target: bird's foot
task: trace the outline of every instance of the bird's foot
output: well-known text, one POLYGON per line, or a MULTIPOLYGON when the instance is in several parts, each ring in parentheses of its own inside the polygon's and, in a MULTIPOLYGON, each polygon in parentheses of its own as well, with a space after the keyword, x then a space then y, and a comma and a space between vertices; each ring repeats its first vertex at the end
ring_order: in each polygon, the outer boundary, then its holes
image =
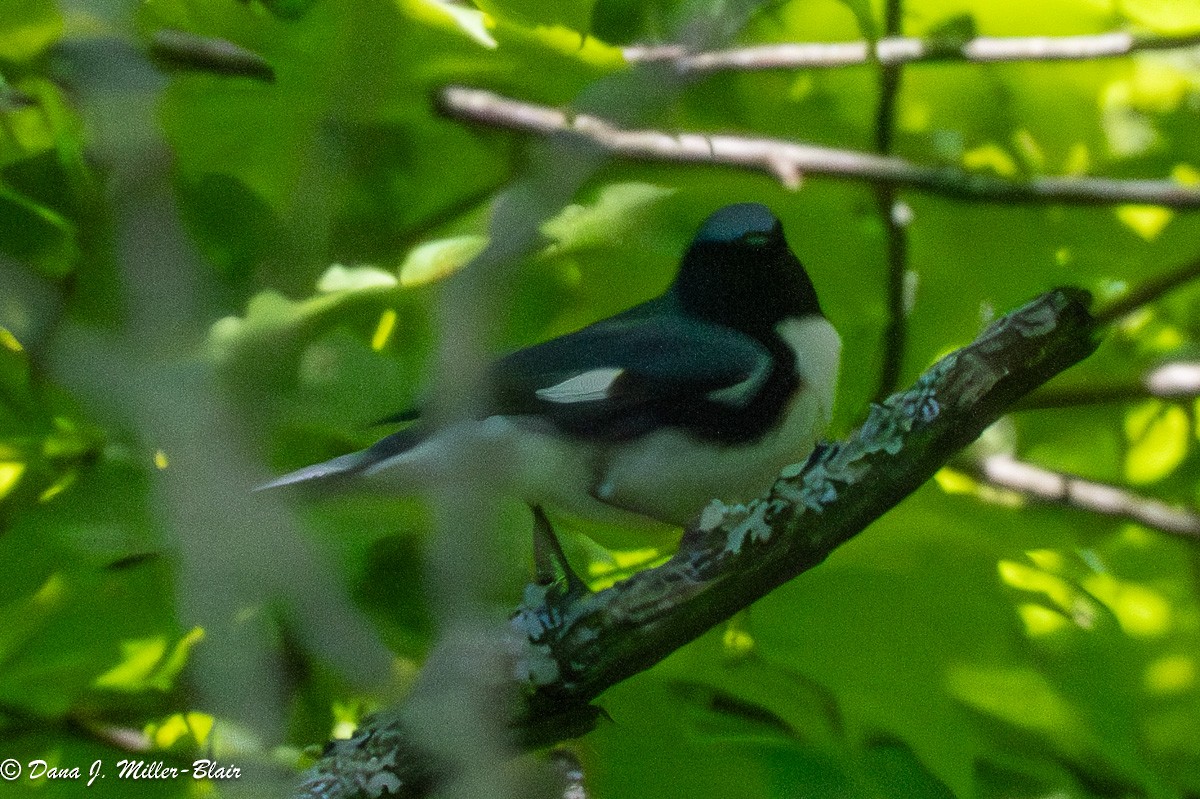
POLYGON ((547 516, 541 506, 531 506, 533 517, 533 548, 535 571, 535 581, 541 586, 560 585, 568 596, 580 595, 589 591, 588 587, 571 566, 547 516))

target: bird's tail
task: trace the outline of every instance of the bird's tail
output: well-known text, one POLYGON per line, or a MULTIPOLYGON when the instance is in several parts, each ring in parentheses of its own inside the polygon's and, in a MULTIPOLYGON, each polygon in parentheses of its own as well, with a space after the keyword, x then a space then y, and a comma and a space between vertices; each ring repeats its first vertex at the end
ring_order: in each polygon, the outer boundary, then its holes
POLYGON ((338 483, 345 483, 348 487, 353 479, 381 463, 401 455, 425 439, 423 432, 410 428, 387 436, 365 450, 344 455, 291 472, 264 484, 254 487, 254 492, 302 483, 317 483, 332 486, 338 483))

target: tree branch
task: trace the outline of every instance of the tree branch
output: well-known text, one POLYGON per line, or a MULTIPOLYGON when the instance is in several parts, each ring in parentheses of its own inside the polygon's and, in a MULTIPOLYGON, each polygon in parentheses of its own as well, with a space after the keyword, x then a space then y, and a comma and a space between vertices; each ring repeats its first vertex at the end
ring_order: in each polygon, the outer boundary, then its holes
POLYGON ((1110 323, 1158 299, 1164 295, 1200 277, 1200 259, 1196 259, 1160 276, 1151 279, 1134 287, 1122 296, 1105 304, 1096 310, 1096 317, 1099 323, 1110 323))
MULTIPOLYGON (((903 365, 907 328, 907 308, 905 287, 908 249, 907 226, 910 214, 908 207, 897 200, 896 187, 885 183, 875 184, 876 203, 886 236, 887 291, 889 320, 883 334, 880 379, 874 398, 876 402, 882 401, 896 389, 903 365)), ((877 152, 885 156, 891 155, 895 116, 895 109, 903 73, 899 63, 881 63, 879 99, 875 119, 875 140, 877 152)), ((887 0, 885 8, 885 33, 890 37, 900 34, 902 18, 902 0, 887 0)))
POLYGON ((1200 44, 1200 32, 1178 36, 1141 35, 1128 32, 1112 32, 1098 35, 1015 37, 977 37, 958 40, 933 38, 927 39, 889 36, 874 43, 863 41, 828 43, 789 43, 692 53, 677 47, 628 47, 622 52, 628 62, 670 62, 682 73, 708 73, 727 70, 750 71, 775 69, 834 68, 878 62, 884 65, 938 62, 996 63, 1000 62, 1081 60, 1124 56, 1135 52, 1193 47, 1200 44))
POLYGON ((266 59, 257 53, 221 38, 204 36, 176 29, 159 29, 152 35, 148 53, 165 65, 235 77, 245 77, 273 83, 275 79, 274 69, 266 59))
POLYGON ((1200 396, 1200 363, 1178 361, 1167 363, 1151 371, 1139 379, 1099 384, 1091 383, 1084 385, 1037 391, 1015 404, 1012 410, 1021 411, 1065 408, 1099 404, 1136 401, 1154 398, 1167 400, 1190 399, 1200 396))
MULTIPOLYGON (((872 408, 865 425, 845 440, 824 447, 805 464, 787 468, 768 493, 743 507, 712 503, 685 532, 677 554, 661 566, 638 573, 608 589, 595 593, 569 588, 566 580, 546 586, 530 585, 508 628, 520 698, 511 718, 518 740, 543 744, 589 730, 598 712, 590 703, 611 686, 650 666, 780 585, 810 569, 925 482, 952 455, 975 438, 1021 396, 1092 352, 1097 344, 1095 323, 1088 311, 1089 295, 1074 288, 1051 291, 991 325, 973 344, 940 360, 909 389, 872 408)), ((405 730, 401 712, 368 720, 351 741, 331 742, 298 793, 307 799, 380 796, 384 787, 412 797, 421 796, 444 775, 445 765, 430 761, 405 730)))
POLYGON ((651 129, 625 129, 608 120, 587 114, 574 115, 561 110, 511 99, 489 91, 451 85, 440 92, 438 99, 442 112, 454 118, 546 136, 573 136, 591 143, 605 152, 630 159, 684 163, 707 163, 765 172, 790 188, 798 188, 803 175, 810 174, 912 188, 959 199, 1001 203, 1043 202, 1081 204, 1142 203, 1185 209, 1200 208, 1200 190, 1167 181, 1045 176, 1016 181, 948 166, 936 167, 914 164, 904 159, 785 140, 698 133, 673 134, 651 129))
POLYGON ((1039 501, 1129 520, 1154 529, 1200 540, 1200 515, 1193 511, 1134 493, 1122 488, 1047 469, 1004 455, 991 455, 962 469, 991 485, 1010 490, 1039 501))

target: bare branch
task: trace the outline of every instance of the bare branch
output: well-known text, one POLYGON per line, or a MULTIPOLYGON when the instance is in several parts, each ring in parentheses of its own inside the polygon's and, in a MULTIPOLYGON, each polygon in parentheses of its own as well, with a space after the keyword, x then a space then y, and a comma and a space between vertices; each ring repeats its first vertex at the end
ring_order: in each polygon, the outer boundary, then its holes
MULTIPOLYGON (((879 183, 874 186, 877 209, 884 227, 887 273, 888 323, 883 334, 880 379, 874 398, 879 403, 896 389, 902 369, 907 335, 907 305, 905 299, 905 279, 908 257, 907 221, 899 211, 896 185, 879 183)), ((902 78, 901 64, 891 63, 881 66, 879 98, 875 120, 875 140, 877 152, 885 156, 890 155, 895 124, 895 109, 902 78)), ((901 32, 901 0, 887 0, 885 8, 885 31, 888 36, 894 36, 901 32)))
POLYGON ((1095 318, 1102 323, 1110 323, 1158 299, 1164 295, 1200 277, 1200 258, 1163 275, 1149 280, 1134 287, 1124 295, 1097 309, 1095 318))
POLYGON ((1154 398, 1169 400, 1189 399, 1200 397, 1200 363, 1179 361, 1165 364, 1149 372, 1141 379, 1099 384, 1090 383, 1086 385, 1036 391, 1016 404, 1012 410, 1018 411, 1062 408, 1111 403, 1130 402, 1154 398))
POLYGON ((266 59, 257 53, 224 39, 199 35, 175 29, 162 29, 154 32, 150 45, 150 53, 164 63, 186 69, 210 72, 230 76, 249 77, 270 83, 275 81, 274 69, 266 59))
MULTIPOLYGON (((826 446, 805 464, 787 468, 766 495, 746 505, 711 504, 685 532, 678 552, 667 562, 595 593, 572 590, 565 582, 529 586, 507 629, 521 698, 513 714, 514 733, 522 742, 543 744, 589 730, 598 712, 590 703, 607 688, 648 667, 784 583, 815 566, 919 486, 1028 391, 1091 353, 1097 342, 1085 291, 1059 288, 994 323, 973 344, 942 359, 910 388, 873 407, 866 423, 846 440, 826 446)), ((367 721, 352 740, 331 743, 306 780, 300 795, 309 799, 349 799, 388 787, 402 796, 419 797, 444 774, 445 765, 425 760, 397 713, 367 721)))
POLYGON ((546 136, 576 136, 611 154, 637 160, 715 164, 763 172, 778 180, 780 175, 816 175, 912 188, 959 199, 1001 203, 1045 202, 1079 204, 1144 203, 1184 209, 1200 208, 1200 190, 1167 181, 1045 176, 1018 181, 966 171, 960 168, 917 165, 900 158, 784 140, 715 134, 687 133, 674 134, 652 129, 625 129, 606 119, 584 114, 572 116, 558 109, 519 101, 485 90, 454 86, 443 89, 438 98, 443 112, 455 118, 546 136))
POLYGON ((873 44, 867 41, 824 43, 786 43, 693 53, 674 47, 628 47, 623 51, 627 62, 671 62, 682 73, 708 73, 728 70, 749 71, 777 69, 834 68, 877 62, 886 65, 938 62, 994 63, 999 62, 1082 60, 1126 56, 1134 52, 1194 47, 1200 44, 1200 32, 1179 36, 1138 35, 1128 32, 1113 32, 1098 35, 1015 37, 976 37, 959 41, 888 36, 873 44))
POLYGON ((967 468, 973 475, 994 486, 1010 490, 1039 501, 1129 520, 1165 532, 1200 540, 1200 515, 1191 510, 1139 495, 1122 488, 1043 468, 1007 455, 992 455, 967 468))

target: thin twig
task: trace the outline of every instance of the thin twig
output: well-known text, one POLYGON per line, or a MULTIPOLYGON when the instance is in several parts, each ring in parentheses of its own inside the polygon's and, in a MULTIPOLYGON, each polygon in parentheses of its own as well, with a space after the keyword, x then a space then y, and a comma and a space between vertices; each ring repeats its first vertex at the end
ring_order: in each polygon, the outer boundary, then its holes
POLYGON ((707 73, 728 70, 747 71, 777 69, 834 68, 878 62, 884 65, 955 61, 977 63, 1080 60, 1126 56, 1134 52, 1194 47, 1200 44, 1200 33, 1172 36, 1142 35, 1126 32, 1113 32, 1104 34, 1052 37, 976 37, 963 40, 888 36, 874 43, 867 41, 824 43, 785 43, 705 52, 689 53, 677 47, 628 47, 623 51, 627 62, 671 62, 682 73, 707 73))
POLYGON ((121 751, 136 754, 148 752, 152 750, 154 746, 153 742, 145 732, 131 727, 108 724, 75 717, 69 720, 72 725, 98 740, 121 751))
POLYGON ((1171 362, 1158 367, 1139 379, 1099 384, 1090 384, 1034 392, 1015 405, 1013 411, 1056 409, 1101 404, 1138 401, 1153 398, 1168 400, 1190 399, 1200 396, 1200 363, 1184 362, 1171 362))
POLYGON ((1111 323, 1132 312, 1158 299, 1162 296, 1200 277, 1200 259, 1196 259, 1172 271, 1137 285, 1122 296, 1099 307, 1094 315, 1101 324, 1111 323))
POLYGON ((1200 190, 1168 181, 1046 176, 1015 181, 950 166, 936 167, 914 164, 904 159, 785 140, 702 133, 672 133, 650 129, 625 129, 606 119, 586 114, 572 115, 555 108, 518 101, 490 91, 452 85, 442 90, 438 99, 443 112, 452 117, 545 136, 576 136, 592 143, 605 152, 632 159, 685 163, 707 163, 765 172, 792 189, 798 186, 800 176, 807 174, 893 185, 966 200, 1002 203, 1065 203, 1089 205, 1123 203, 1144 203, 1184 209, 1200 208, 1200 190))
POLYGON ((1013 491, 1035 500, 1129 520, 1160 531, 1200 540, 1200 514, 1188 509, 1136 494, 1126 489, 1043 468, 1007 455, 993 455, 965 468, 968 472, 991 485, 1013 491))
MULTIPOLYGON (((874 400, 879 403, 895 390, 901 373, 907 333, 905 291, 908 243, 907 234, 907 219, 902 218, 896 195, 896 186, 879 182, 875 185, 876 205, 885 230, 886 243, 888 323, 883 334, 880 380, 874 400)), ((879 97, 875 120, 875 141, 878 154, 885 156, 891 155, 894 130, 896 104, 902 78, 901 64, 888 63, 881 66, 879 97)), ((885 11, 885 30, 888 37, 900 34, 902 19, 902 0, 887 0, 885 11)))
POLYGON ((176 67, 231 76, 247 77, 271 83, 275 80, 274 69, 264 57, 257 53, 224 39, 199 35, 175 29, 161 29, 153 33, 150 44, 150 53, 164 63, 176 67))
MULTIPOLYGON (((1149 398, 1172 399, 1192 398, 1200 395, 1200 364, 1175 362, 1166 364, 1148 373, 1145 378, 1082 386, 1041 389, 1024 398, 1013 407, 1012 411, 1041 410, 1109 403, 1138 401, 1149 398)), ((1111 324, 1171 292, 1200 278, 1200 258, 1159 276, 1148 280, 1132 288, 1123 295, 1100 306, 1093 314, 1099 324, 1111 324)))

